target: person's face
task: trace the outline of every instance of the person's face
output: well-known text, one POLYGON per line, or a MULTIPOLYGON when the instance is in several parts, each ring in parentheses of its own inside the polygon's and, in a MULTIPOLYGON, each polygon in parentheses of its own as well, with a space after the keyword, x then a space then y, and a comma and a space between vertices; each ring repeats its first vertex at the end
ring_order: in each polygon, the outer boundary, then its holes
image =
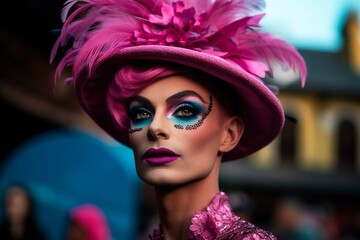
POLYGON ((129 132, 130 143, 134 151, 137 172, 140 178, 151 184, 162 185, 182 184, 204 178, 212 172, 216 163, 222 160, 218 154, 225 122, 228 116, 211 93, 204 87, 196 82, 182 76, 170 76, 152 84, 139 93, 129 105, 130 122, 131 126, 129 132))
POLYGON ((23 221, 28 214, 29 208, 29 201, 27 193, 21 188, 19 187, 13 187, 9 189, 8 188, 6 195, 5 201, 6 213, 11 222, 19 222, 23 221))

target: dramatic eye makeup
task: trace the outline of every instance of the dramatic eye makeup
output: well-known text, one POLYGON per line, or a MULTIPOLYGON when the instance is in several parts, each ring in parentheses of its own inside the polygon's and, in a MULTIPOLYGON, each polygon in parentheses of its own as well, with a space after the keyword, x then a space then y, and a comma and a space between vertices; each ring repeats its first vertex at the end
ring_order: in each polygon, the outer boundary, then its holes
MULTIPOLYGON (((209 100, 205 101, 200 95, 193 91, 187 90, 186 91, 182 91, 175 94, 166 99, 166 117, 174 123, 174 127, 178 129, 193 130, 201 126, 206 118, 212 110, 213 105, 212 96, 209 96, 209 100)), ((132 133, 140 131, 145 127, 151 124, 152 121, 155 114, 155 109, 151 102, 146 98, 138 95, 131 103, 129 107, 130 125, 129 133, 132 133)))
POLYGON ((129 133, 137 132, 142 130, 142 128, 150 124, 152 120, 154 113, 153 107, 152 106, 149 100, 140 96, 139 96, 130 104, 129 108, 129 112, 131 127, 131 129, 129 129, 129 133))
POLYGON ((176 94, 170 97, 167 101, 170 106, 168 114, 168 118, 175 123, 174 126, 178 129, 192 130, 197 128, 202 125, 203 122, 207 115, 211 112, 212 106, 212 98, 213 97, 209 96, 209 103, 205 102, 203 98, 194 91, 184 91, 176 94))

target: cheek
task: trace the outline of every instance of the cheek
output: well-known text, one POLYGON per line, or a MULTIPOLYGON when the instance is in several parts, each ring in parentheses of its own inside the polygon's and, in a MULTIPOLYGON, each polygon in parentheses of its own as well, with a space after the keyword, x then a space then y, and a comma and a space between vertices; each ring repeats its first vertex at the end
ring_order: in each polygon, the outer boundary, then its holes
POLYGON ((203 154, 206 155, 211 154, 215 154, 218 152, 219 146, 220 140, 219 142, 220 131, 218 127, 209 125, 210 124, 205 124, 194 130, 180 130, 186 133, 184 136, 184 141, 183 141, 188 147, 188 149, 192 152, 188 152, 191 153, 203 154))
POLYGON ((184 129, 178 131, 179 134, 183 134, 181 141, 179 138, 179 141, 186 145, 188 149, 199 155, 203 155, 207 157, 212 157, 212 156, 216 157, 221 143, 221 136, 223 128, 222 127, 224 122, 221 113, 215 107, 212 112, 210 108, 209 113, 204 120, 197 128, 188 130, 184 129))
POLYGON ((141 143, 145 141, 143 140, 147 138, 146 137, 144 134, 144 130, 136 131, 138 132, 129 133, 129 140, 130 146, 133 150, 135 158, 137 159, 139 154, 139 150, 141 146, 141 143))

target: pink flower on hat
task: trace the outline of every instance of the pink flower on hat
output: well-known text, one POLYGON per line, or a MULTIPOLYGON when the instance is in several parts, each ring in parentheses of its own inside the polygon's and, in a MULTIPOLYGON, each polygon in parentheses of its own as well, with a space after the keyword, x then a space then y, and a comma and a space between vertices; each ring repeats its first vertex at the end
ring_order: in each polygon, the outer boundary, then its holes
POLYGON ((142 29, 134 31, 134 36, 133 43, 137 45, 148 44, 155 44, 176 46, 183 47, 193 47, 200 43, 204 44, 209 41, 204 37, 208 32, 208 28, 204 26, 203 21, 204 17, 203 14, 196 14, 195 8, 185 8, 184 3, 181 1, 171 4, 163 3, 161 10, 161 15, 151 14, 149 16, 149 22, 142 24, 142 29))

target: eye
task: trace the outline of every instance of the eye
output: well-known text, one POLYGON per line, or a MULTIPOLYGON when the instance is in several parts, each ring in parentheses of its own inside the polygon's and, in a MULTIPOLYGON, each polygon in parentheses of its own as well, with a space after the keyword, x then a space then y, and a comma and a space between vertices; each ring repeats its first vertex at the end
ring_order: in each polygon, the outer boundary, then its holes
POLYGON ((135 120, 139 120, 146 119, 150 117, 150 114, 148 112, 144 111, 145 112, 138 112, 134 117, 135 120))
POLYGON ((197 115, 199 112, 199 111, 196 107, 191 104, 187 103, 183 103, 179 105, 178 105, 175 110, 173 114, 174 116, 183 118, 190 117, 197 115))
POLYGON ((136 122, 140 121, 145 120, 152 117, 152 115, 151 111, 143 107, 135 107, 130 109, 130 117, 132 121, 136 122))

